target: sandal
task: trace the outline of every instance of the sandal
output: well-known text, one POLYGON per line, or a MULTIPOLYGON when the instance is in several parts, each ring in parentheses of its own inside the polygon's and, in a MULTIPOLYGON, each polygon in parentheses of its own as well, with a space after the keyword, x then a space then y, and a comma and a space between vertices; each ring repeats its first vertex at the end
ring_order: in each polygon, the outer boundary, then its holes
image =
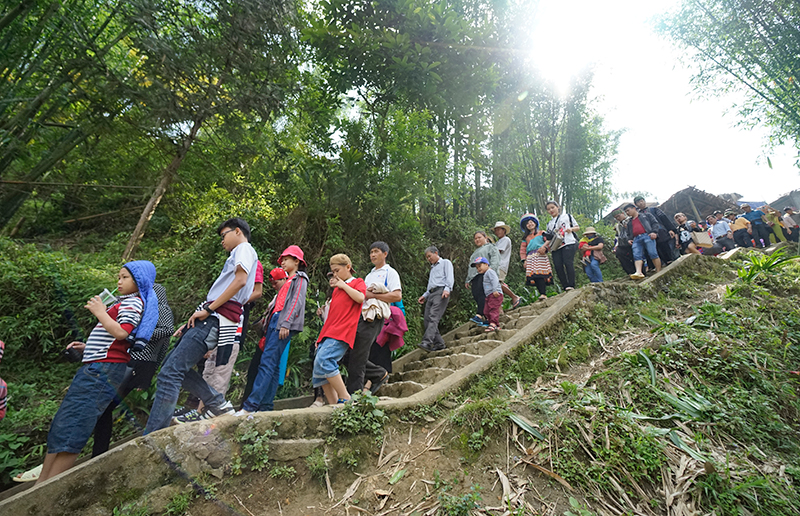
POLYGON ((511 308, 512 310, 517 308, 521 305, 523 300, 521 299, 523 298, 519 297, 516 302, 513 303, 511 308))
POLYGON ((547 299, 547 295, 543 295, 545 294, 539 296, 538 300, 545 300, 547 299))
POLYGON ((369 390, 371 394, 375 394, 381 387, 383 385, 387 382, 389 375, 387 371, 384 376, 379 380, 373 384, 372 385, 369 390))
POLYGON ((13 477, 13 481, 18 482, 29 482, 38 480, 40 476, 42 469, 43 465, 40 465, 32 469, 19 474, 13 477))
POLYGON ((498 331, 500 329, 499 326, 492 324, 491 324, 483 331, 486 333, 498 331))

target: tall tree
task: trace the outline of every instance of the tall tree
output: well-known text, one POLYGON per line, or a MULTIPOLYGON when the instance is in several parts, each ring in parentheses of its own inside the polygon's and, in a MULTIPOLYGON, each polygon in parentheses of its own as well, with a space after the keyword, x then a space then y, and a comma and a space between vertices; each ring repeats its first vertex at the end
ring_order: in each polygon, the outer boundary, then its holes
MULTIPOLYGON (((0 53, 3 57, 0 67, 0 150, 0 177, 36 183, 76 147, 92 135, 101 132, 123 107, 109 88, 107 77, 114 64, 124 64, 112 53, 132 29, 130 3, 121 1, 113 3, 92 0, 56 2, 23 2, 4 11, 0 25, 0 53)), ((3 188, 0 198, 0 228, 6 224, 32 191, 32 186, 3 188)))
POLYGON ((788 140, 796 142, 800 139, 800 89, 798 73, 800 69, 800 4, 794 1, 780 0, 684 0, 676 11, 658 20, 657 28, 689 51, 684 57, 685 63, 694 69, 693 83, 700 94, 713 95, 735 91, 744 92, 746 99, 737 106, 744 123, 748 125, 764 124, 771 129, 774 143, 782 143, 788 140))
POLYGON ((224 127, 226 121, 237 121, 243 113, 267 122, 281 103, 288 88, 293 84, 291 73, 297 65, 293 28, 295 13, 293 3, 276 0, 219 0, 206 2, 150 5, 132 37, 132 48, 142 52, 141 65, 134 76, 135 82, 128 81, 130 97, 141 109, 152 116, 154 133, 174 143, 174 153, 162 173, 161 179, 142 213, 123 254, 123 261, 131 259, 135 252, 149 222, 168 187, 174 180, 179 168, 204 126, 210 129, 224 127))

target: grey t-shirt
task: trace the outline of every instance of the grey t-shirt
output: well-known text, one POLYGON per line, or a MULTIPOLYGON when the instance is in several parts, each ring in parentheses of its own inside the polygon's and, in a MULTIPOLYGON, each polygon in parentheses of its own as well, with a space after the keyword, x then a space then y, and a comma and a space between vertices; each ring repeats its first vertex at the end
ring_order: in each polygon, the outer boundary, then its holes
POLYGON ((510 253, 512 244, 510 238, 507 236, 502 236, 495 245, 500 255, 500 259, 499 270, 507 273, 509 268, 510 263, 511 253, 510 253))
POLYGON ((224 265, 222 271, 210 289, 207 296, 207 301, 213 301, 223 294, 223 293, 234 280, 237 266, 241 266, 244 271, 248 273, 247 282, 230 300, 243 304, 248 301, 254 289, 256 268, 258 259, 257 254, 253 247, 249 243, 245 242, 234 248, 224 265))

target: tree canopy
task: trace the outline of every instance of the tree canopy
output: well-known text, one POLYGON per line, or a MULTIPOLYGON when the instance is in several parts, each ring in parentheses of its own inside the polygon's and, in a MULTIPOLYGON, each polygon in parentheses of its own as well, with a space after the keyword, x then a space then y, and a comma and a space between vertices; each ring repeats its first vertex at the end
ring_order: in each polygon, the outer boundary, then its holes
POLYGON ((797 74, 800 69, 800 6, 797 2, 781 0, 684 0, 675 12, 660 19, 656 27, 688 51, 684 61, 695 69, 693 81, 697 90, 703 94, 712 95, 734 91, 743 92, 745 98, 737 107, 744 123, 750 125, 762 124, 770 129, 773 143, 798 142, 800 138, 800 91, 797 74))
POLYGON ((526 2, 380 0, 370 3, 330 0, 307 5, 259 0, 166 3, 141 0, 111 4, 90 0, 26 3, 7 7, 0 15, 0 47, 6 57, 0 87, 0 167, 2 204, 0 222, 7 232, 28 237, 101 227, 129 238, 123 258, 133 257, 149 223, 156 239, 237 208, 269 222, 272 233, 329 251, 335 246, 403 228, 399 233, 436 240, 462 239, 462 231, 526 211, 540 211, 549 197, 588 217, 596 217, 612 198, 611 179, 619 132, 608 130, 590 102, 591 70, 576 76, 568 93, 560 94, 531 67, 519 36, 531 12, 526 2), (364 221, 366 229, 347 236, 340 226, 348 220, 364 221))

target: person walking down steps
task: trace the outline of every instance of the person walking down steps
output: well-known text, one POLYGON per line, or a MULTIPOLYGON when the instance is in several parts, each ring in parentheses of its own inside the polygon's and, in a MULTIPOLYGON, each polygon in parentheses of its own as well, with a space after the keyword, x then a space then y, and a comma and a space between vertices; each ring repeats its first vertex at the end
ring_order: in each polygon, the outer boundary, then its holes
POLYGON ((418 302, 425 305, 424 310, 424 334, 419 347, 427 351, 436 351, 445 349, 445 344, 438 327, 440 321, 448 305, 450 294, 454 284, 454 274, 452 261, 440 257, 438 248, 431 246, 425 250, 425 257, 431 267, 426 291, 418 298, 418 302))

